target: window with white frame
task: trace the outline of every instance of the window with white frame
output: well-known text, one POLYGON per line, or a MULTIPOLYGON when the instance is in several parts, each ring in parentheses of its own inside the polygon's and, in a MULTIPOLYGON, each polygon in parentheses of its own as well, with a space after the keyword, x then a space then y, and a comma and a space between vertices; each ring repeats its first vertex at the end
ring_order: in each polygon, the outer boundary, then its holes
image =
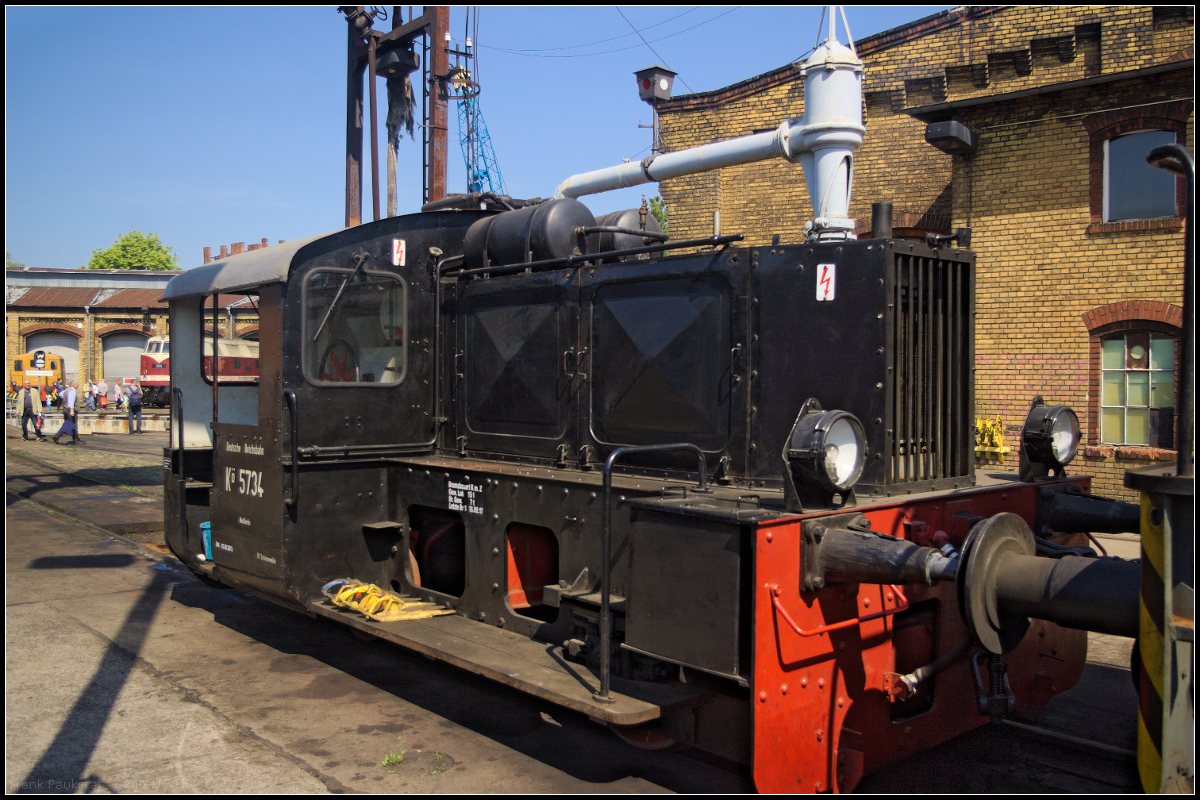
POLYGON ((1175 358, 1175 338, 1148 332, 1129 332, 1101 340, 1101 443, 1111 444, 1142 445, 1172 449, 1174 442, 1175 358))
POLYGON ((1176 134, 1170 131, 1153 130, 1136 132, 1104 140, 1104 193, 1103 222, 1175 216, 1176 212, 1176 180, 1173 174, 1147 164, 1146 155, 1157 146, 1176 143, 1176 134))

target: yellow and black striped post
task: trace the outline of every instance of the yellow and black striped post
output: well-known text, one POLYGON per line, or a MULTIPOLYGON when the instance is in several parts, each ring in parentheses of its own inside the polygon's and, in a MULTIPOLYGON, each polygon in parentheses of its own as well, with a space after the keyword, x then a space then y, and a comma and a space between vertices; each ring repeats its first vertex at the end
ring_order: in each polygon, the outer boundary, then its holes
POLYGON ((1174 467, 1127 471, 1125 485, 1141 491, 1142 574, 1138 650, 1140 657, 1138 733, 1138 766, 1143 789, 1148 793, 1194 793, 1194 785, 1194 525, 1194 477, 1174 475, 1174 467))

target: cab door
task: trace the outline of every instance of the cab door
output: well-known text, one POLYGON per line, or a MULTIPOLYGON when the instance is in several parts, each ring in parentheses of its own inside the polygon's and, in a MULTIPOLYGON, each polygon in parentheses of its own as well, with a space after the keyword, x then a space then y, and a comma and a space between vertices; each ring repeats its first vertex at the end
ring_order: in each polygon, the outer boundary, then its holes
POLYGON ((457 338, 453 375, 456 405, 456 448, 461 452, 488 452, 566 460, 577 457, 577 412, 580 366, 586 359, 578 341, 579 299, 579 272, 576 268, 478 279, 459 285, 456 310, 457 338))
MULTIPOLYGON (((259 314, 259 342, 227 343, 227 353, 201 360, 200 368, 207 392, 212 392, 213 363, 220 379, 213 397, 217 406, 216 421, 212 423, 212 484, 210 494, 211 546, 214 564, 230 573, 237 573, 235 579, 262 590, 283 594, 285 569, 281 515, 283 504, 283 476, 280 467, 280 338, 283 286, 277 283, 243 291, 259 314)), ((210 306, 203 311, 204 325, 212 326, 214 313, 210 306)), ((182 342, 176 342, 175 357, 179 358, 182 342)), ((207 352, 211 352, 211 333, 204 334, 209 343, 207 352)), ((216 318, 219 325, 223 311, 219 309, 216 318)), ((193 530, 190 536, 198 538, 199 531, 193 530)))

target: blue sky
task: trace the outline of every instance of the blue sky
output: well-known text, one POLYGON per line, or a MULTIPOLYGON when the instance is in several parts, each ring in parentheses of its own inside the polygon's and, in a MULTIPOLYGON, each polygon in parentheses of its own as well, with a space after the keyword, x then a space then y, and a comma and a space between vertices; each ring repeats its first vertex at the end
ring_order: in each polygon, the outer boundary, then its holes
MULTIPOLYGON (((203 246, 297 238, 340 228, 344 220, 345 22, 333 6, 292 8, 6 8, 5 249, 28 266, 70 268, 84 265, 95 248, 106 248, 128 230, 153 231, 174 248, 184 268, 201 263, 203 246)), ((638 99, 632 72, 659 61, 678 72, 674 94, 717 89, 792 62, 811 48, 817 36, 819 6, 747 7, 732 6, 517 8, 487 6, 480 11, 478 43, 481 105, 509 194, 520 197, 547 196, 570 174, 615 164, 649 150, 651 110, 638 99), (657 55, 633 32, 641 29, 657 55)), ((856 39, 924 17, 946 7, 863 7, 846 9, 856 39)), ((420 154, 417 143, 404 138, 399 149, 399 212, 416 211, 420 203, 420 154)), ((595 214, 638 205, 653 185, 584 198, 595 214)), ((465 191, 465 170, 458 146, 457 116, 451 104, 449 190, 465 191)), ((451 30, 457 47, 462 43, 467 7, 451 8, 451 30)), ((369 177, 364 192, 364 219, 371 219, 369 177)), ((386 112, 386 91, 379 81, 380 125, 386 112)))

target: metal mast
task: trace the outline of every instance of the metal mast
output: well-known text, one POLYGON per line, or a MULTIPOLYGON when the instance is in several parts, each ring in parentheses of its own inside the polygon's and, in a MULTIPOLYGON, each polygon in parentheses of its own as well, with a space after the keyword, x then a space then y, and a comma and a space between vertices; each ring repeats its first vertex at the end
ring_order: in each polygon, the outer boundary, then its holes
MULTIPOLYGON (((480 86, 477 79, 475 45, 471 36, 467 34, 463 50, 448 48, 447 52, 455 57, 455 66, 450 70, 452 98, 458 100, 459 137, 466 170, 468 192, 492 191, 502 194, 506 193, 503 180, 479 102, 480 86)), ((468 25, 471 16, 468 11, 468 25)))

